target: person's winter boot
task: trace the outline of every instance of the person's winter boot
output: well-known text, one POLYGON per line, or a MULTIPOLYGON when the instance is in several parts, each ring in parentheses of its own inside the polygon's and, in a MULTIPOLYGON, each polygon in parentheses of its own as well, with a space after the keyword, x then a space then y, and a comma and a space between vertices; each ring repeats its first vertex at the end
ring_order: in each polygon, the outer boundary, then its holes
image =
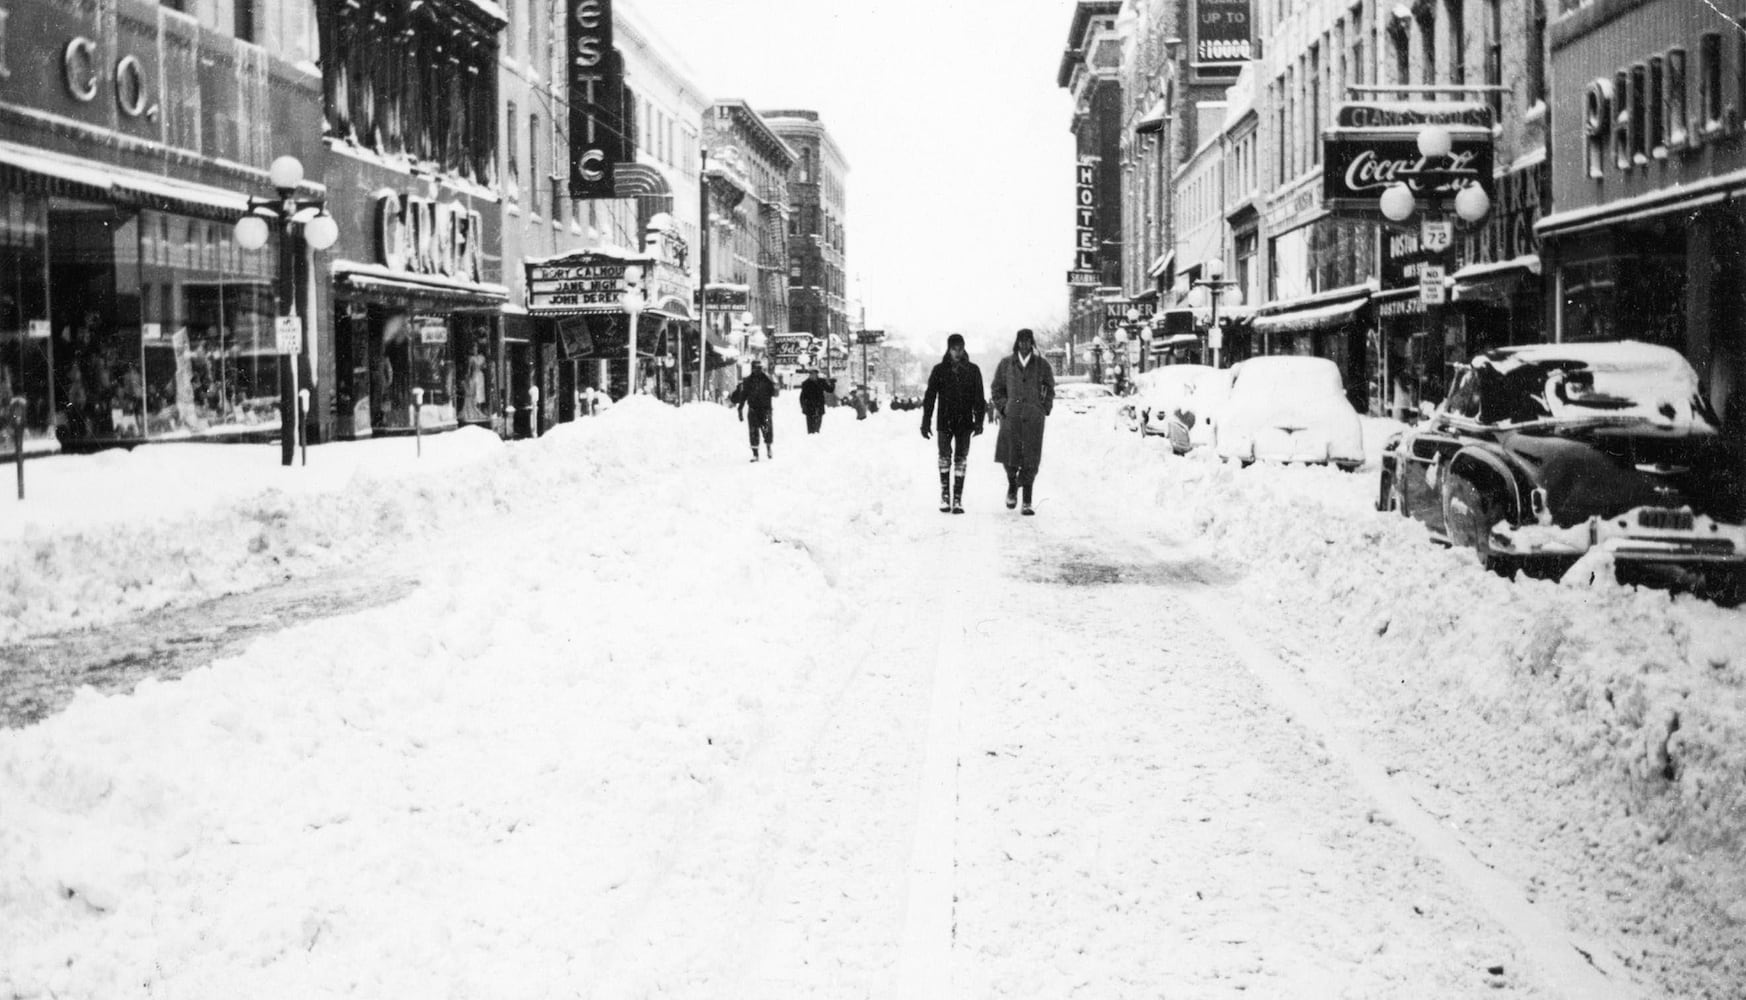
POLYGON ((950 466, 946 461, 942 460, 939 473, 940 477, 941 493, 939 510, 943 513, 950 512, 952 508, 952 500, 950 484, 950 466))
POLYGON ((766 443, 765 450, 765 457, 769 459, 773 459, 773 451, 771 443, 766 443))
POLYGON ((963 471, 955 471, 951 500, 951 514, 964 514, 965 510, 962 504, 963 485, 965 477, 963 471))
POLYGON ((1022 488, 1022 514, 1028 516, 1034 515, 1035 512, 1032 505, 1032 486, 1026 483, 1022 488))
POLYGON ((756 448, 753 447, 750 461, 754 463, 759 462, 759 454, 756 448))
POLYGON ((1007 489, 1005 499, 1006 508, 1011 510, 1017 507, 1019 487, 1016 474, 1009 469, 1007 473, 1007 489))

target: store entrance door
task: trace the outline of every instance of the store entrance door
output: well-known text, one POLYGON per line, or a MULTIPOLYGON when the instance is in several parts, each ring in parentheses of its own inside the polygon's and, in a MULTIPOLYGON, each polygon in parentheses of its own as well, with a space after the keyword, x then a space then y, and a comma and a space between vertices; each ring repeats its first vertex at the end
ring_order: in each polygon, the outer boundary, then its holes
POLYGON ((512 438, 518 439, 531 437, 533 433, 533 412, 530 406, 529 391, 532 387, 533 355, 532 346, 528 341, 505 339, 505 350, 509 391, 507 399, 509 404, 514 407, 511 434, 512 438))

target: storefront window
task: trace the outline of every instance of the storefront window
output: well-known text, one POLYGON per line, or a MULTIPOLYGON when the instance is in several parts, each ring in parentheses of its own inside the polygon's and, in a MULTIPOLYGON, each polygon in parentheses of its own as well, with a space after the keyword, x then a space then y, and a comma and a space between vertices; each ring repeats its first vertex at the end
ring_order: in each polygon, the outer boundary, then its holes
POLYGON ((48 249, 51 320, 55 332, 51 352, 53 390, 57 405, 55 433, 64 449, 75 449, 144 436, 141 334, 139 323, 139 267, 138 218, 130 212, 113 205, 51 197, 48 206, 48 249))
POLYGON ((278 258, 276 237, 259 251, 243 252, 231 239, 232 228, 224 223, 145 211, 140 219, 141 303, 146 432, 149 437, 214 435, 279 427, 279 369, 273 326, 276 304, 271 267, 278 258))
POLYGON ((379 428, 404 429, 413 427, 414 411, 413 387, 423 389, 421 426, 428 427, 452 424, 457 420, 453 386, 454 372, 447 316, 372 308, 372 377, 373 425, 379 428))
MULTIPOLYGON (((55 405, 51 387, 51 327, 47 288, 47 266, 46 199, 17 192, 0 192, 0 407, 8 406, 14 397, 25 400, 25 445, 26 451, 50 439, 55 405)), ((9 428, 0 438, 0 454, 12 454, 14 437, 9 428)))

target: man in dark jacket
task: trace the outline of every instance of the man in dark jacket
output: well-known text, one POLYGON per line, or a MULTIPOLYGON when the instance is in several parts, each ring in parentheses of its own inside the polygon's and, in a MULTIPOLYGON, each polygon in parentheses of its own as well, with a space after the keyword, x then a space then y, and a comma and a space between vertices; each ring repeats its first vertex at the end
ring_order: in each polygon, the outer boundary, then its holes
POLYGON ((1000 427, 995 450, 995 461, 1006 466, 1008 485, 1006 503, 1008 510, 1018 506, 1021 489, 1024 515, 1033 515, 1033 484, 1041 456, 1046 418, 1051 413, 1054 397, 1054 379, 1051 366, 1036 349, 1033 331, 1021 328, 1017 333, 1013 352, 997 365, 991 393, 993 408, 1000 413, 1000 427))
POLYGON ((736 404, 740 421, 748 423, 748 434, 752 453, 751 462, 759 461, 758 445, 761 432, 767 457, 773 458, 772 448, 773 436, 773 400, 779 391, 772 379, 764 372, 761 360, 752 360, 751 371, 741 382, 735 393, 736 404), (746 422, 746 414, 749 409, 752 420, 746 422))
POLYGON ((941 511, 963 514, 962 495, 971 436, 982 434, 987 405, 982 375, 978 366, 968 361, 962 336, 954 333, 948 337, 946 355, 931 371, 923 400, 922 437, 929 438, 937 431, 938 461, 941 485, 941 511))
POLYGON ((807 432, 812 435, 820 432, 825 409, 826 382, 814 371, 801 385, 799 396, 800 405, 806 420, 807 432))

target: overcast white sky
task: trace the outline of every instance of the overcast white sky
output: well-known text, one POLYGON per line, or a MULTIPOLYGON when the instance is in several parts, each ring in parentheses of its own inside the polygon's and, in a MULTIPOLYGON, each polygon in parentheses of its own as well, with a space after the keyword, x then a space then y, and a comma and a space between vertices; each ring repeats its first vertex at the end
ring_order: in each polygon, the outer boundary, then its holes
POLYGON ((1074 181, 1070 99, 1055 82, 1075 3, 1065 0, 618 0, 635 9, 679 54, 713 98, 744 98, 759 108, 816 109, 848 159, 846 230, 851 288, 860 288, 868 326, 941 350, 947 332, 964 332, 974 354, 1007 349, 1016 328, 1059 322, 1066 310, 1065 273, 1072 264, 1074 181))

